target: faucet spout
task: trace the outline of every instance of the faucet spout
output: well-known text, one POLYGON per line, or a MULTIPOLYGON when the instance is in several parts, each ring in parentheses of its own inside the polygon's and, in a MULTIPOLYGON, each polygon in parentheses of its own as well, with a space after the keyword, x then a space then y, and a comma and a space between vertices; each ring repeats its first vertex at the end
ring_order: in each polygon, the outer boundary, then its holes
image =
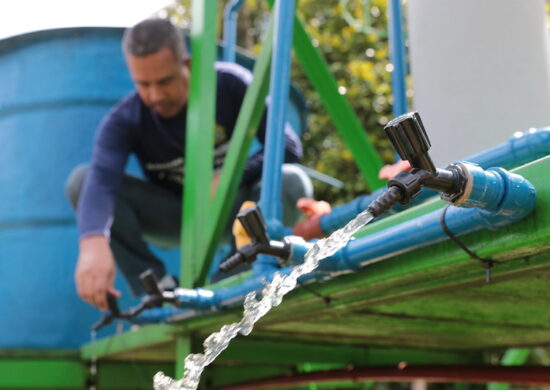
POLYGON ((407 204, 419 194, 423 187, 439 191, 443 199, 451 203, 463 195, 469 178, 468 171, 464 164, 452 164, 443 169, 436 169, 428 152, 431 146, 430 142, 420 116, 416 111, 399 116, 388 123, 384 129, 393 146, 403 160, 408 160, 413 168, 411 172, 401 172, 388 182, 389 189, 378 197, 368 208, 375 217, 381 214, 397 203, 407 204))
POLYGON ((265 254, 273 256, 286 261, 290 255, 290 246, 288 242, 282 241, 271 240, 268 234, 266 225, 260 210, 258 206, 253 206, 240 212, 237 217, 247 234, 252 240, 252 243, 244 245, 237 249, 236 253, 224 261, 218 268, 223 272, 228 272, 242 264, 249 264, 256 260, 257 254, 265 254))

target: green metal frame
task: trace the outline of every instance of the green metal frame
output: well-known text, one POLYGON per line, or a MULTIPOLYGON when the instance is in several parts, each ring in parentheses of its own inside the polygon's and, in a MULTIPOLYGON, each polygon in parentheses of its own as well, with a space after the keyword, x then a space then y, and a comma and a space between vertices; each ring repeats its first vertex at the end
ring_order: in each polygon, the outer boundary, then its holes
MULTIPOLYGON (((351 363, 361 365, 373 364, 380 365, 390 365, 405 361, 414 364, 429 364, 435 362, 442 364, 482 363, 482 354, 462 353, 439 351, 420 351, 408 349, 392 348, 387 349, 348 345, 327 345, 260 338, 248 337, 235 339, 230 347, 221 354, 219 359, 223 361, 231 361, 254 362, 260 364, 284 364, 291 365, 300 364, 305 362, 319 364, 342 365, 351 363), (259 354, 258 351, 269 351, 269 354, 259 354)), ((172 360, 175 348, 173 342, 179 331, 201 328, 202 323, 211 328, 214 318, 207 320, 193 323, 188 326, 182 324, 164 325, 151 325, 137 331, 114 336, 83 346, 81 355, 83 359, 88 360, 95 356, 99 359, 107 359, 111 361, 145 361, 166 362, 172 360)), ((235 317, 232 313, 229 318, 216 317, 215 322, 216 326, 235 317)))
POLYGON ((269 88, 269 78, 272 48, 272 41, 273 25, 270 23, 261 51, 254 68, 253 79, 247 90, 235 127, 231 140, 229 149, 222 169, 218 188, 214 199, 206 243, 199 258, 201 266, 196 285, 204 285, 214 251, 228 219, 244 169, 248 156, 248 151, 256 134, 258 126, 265 111, 265 101, 269 88))
POLYGON ((8 360, 0 359, 0 389, 46 389, 69 390, 84 389, 87 377, 87 372, 85 366, 81 361, 77 360, 35 358, 31 359, 16 358, 12 358, 8 360))
POLYGON ((193 53, 193 59, 191 63, 191 79, 189 91, 185 160, 185 182, 183 198, 183 209, 182 240, 183 246, 180 276, 180 284, 184 287, 193 287, 197 270, 197 260, 201 249, 205 244, 205 240, 208 224, 211 186, 213 175, 213 147, 215 118, 216 86, 216 75, 214 65, 216 57, 216 28, 217 0, 198 1, 194 0, 192 4, 192 20, 191 41, 193 53))
MULTIPOLYGON (((272 28, 271 23, 254 70, 254 79, 247 91, 231 142, 230 148, 221 173, 219 184, 213 201, 209 198, 212 176, 212 158, 215 105, 215 94, 205 92, 215 90, 214 54, 216 31, 216 3, 194 1, 192 10, 193 26, 192 35, 193 55, 187 129, 186 170, 182 235, 183 246, 180 278, 182 287, 200 286, 204 285, 214 252, 228 217, 246 161, 248 149, 255 135, 264 110, 264 102, 268 92, 271 54, 272 50, 272 28)), ((375 190, 385 183, 376 176, 382 166, 382 162, 368 138, 358 119, 346 98, 338 93, 338 86, 321 54, 313 45, 301 22, 296 18, 293 43, 296 55, 307 75, 316 89, 346 144, 352 153, 370 188, 375 190)))
MULTIPOLYGON (((42 390, 84 390, 89 389, 89 370, 86 364, 78 358, 68 359, 63 359, 50 356, 49 351, 41 351, 41 353, 33 353, 34 357, 0 358, 0 390, 26 390, 31 389, 42 390)), ((174 375, 172 362, 146 362, 129 360, 131 361, 103 361, 98 363, 96 380, 96 390, 125 390, 150 389, 153 375, 158 371, 162 371, 169 375, 174 375)))

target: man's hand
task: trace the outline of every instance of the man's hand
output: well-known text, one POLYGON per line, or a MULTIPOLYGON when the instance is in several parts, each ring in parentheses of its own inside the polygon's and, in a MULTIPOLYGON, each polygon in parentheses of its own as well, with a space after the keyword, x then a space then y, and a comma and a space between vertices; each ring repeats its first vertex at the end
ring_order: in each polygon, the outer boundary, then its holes
POLYGON ((295 225, 293 229, 293 234, 302 237, 306 240, 310 240, 316 238, 321 238, 325 236, 325 233, 321 230, 320 221, 321 216, 331 212, 331 205, 325 201, 318 201, 308 198, 300 198, 297 202, 297 208, 301 210, 308 218, 295 225))
POLYGON ((380 169, 378 177, 384 180, 388 180, 392 178, 396 175, 403 171, 408 171, 412 170, 410 163, 406 160, 401 160, 393 164, 386 165, 380 169))
POLYGON ((115 267, 114 258, 109 245, 108 239, 103 236, 93 236, 84 238, 80 241, 79 250, 79 255, 75 275, 75 280, 79 296, 85 301, 102 310, 107 311, 108 307, 106 298, 108 293, 112 294, 118 297, 122 294, 114 289, 115 267))

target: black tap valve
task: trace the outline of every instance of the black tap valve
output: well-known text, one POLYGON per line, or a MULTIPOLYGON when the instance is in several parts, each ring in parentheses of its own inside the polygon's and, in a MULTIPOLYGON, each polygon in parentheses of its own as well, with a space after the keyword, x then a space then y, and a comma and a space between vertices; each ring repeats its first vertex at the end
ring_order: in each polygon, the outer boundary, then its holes
POLYGON ((237 214, 237 218, 250 238, 254 241, 259 243, 263 245, 269 245, 270 238, 267 232, 267 226, 264 219, 260 209, 258 206, 252 206, 242 211, 237 214))
POLYGON ((135 317, 146 309, 162 306, 165 303, 177 304, 177 296, 171 291, 163 291, 159 286, 159 284, 152 270, 145 270, 140 276, 140 280, 146 292, 139 305, 126 311, 120 311, 116 297, 108 292, 107 297, 107 301, 109 309, 109 312, 100 319, 97 323, 92 326, 92 330, 96 331, 104 326, 109 325, 115 319, 122 319, 129 320, 135 317))
POLYGON ((114 319, 126 318, 126 313, 121 312, 119 308, 116 296, 108 292, 106 297, 109 310, 109 312, 100 319, 97 323, 92 326, 92 331, 96 331, 103 327, 112 323, 114 319))
POLYGON ((369 205, 368 209, 374 217, 378 216, 398 202, 405 204, 409 202, 418 195, 423 187, 429 188, 440 192, 444 200, 451 201, 462 195, 466 180, 466 175, 460 166, 453 164, 444 169, 436 169, 428 151, 431 145, 420 116, 417 112, 411 112, 400 116, 389 122, 384 129, 393 146, 403 160, 408 160, 413 169, 409 172, 401 172, 388 182, 388 190, 369 205))
POLYGON ((143 272, 140 276, 140 280, 147 294, 142 299, 140 305, 133 311, 139 310, 139 312, 149 308, 162 306, 165 303, 177 304, 177 298, 172 291, 165 291, 161 289, 158 281, 153 271, 150 269, 143 272))
POLYGON ((403 160, 408 160, 412 167, 434 173, 437 171, 431 158, 428 154, 431 145, 420 116, 417 112, 412 112, 400 116, 394 119, 387 124, 384 129, 388 137, 394 148, 403 160))
POLYGON ((255 261, 258 254, 267 254, 287 260, 290 255, 290 245, 285 242, 271 240, 267 232, 267 227, 259 207, 254 206, 242 211, 237 214, 237 218, 240 222, 247 234, 252 240, 252 244, 247 244, 237 249, 236 253, 224 261, 218 268, 223 272, 228 272, 242 264, 249 264, 255 261))

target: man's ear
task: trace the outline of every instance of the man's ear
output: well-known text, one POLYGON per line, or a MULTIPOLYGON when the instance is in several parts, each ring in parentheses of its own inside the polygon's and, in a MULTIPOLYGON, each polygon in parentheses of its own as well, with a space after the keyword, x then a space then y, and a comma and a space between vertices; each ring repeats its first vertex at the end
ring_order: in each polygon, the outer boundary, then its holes
POLYGON ((191 63, 191 59, 192 58, 188 57, 183 60, 183 62, 184 66, 188 67, 190 70, 191 63))

